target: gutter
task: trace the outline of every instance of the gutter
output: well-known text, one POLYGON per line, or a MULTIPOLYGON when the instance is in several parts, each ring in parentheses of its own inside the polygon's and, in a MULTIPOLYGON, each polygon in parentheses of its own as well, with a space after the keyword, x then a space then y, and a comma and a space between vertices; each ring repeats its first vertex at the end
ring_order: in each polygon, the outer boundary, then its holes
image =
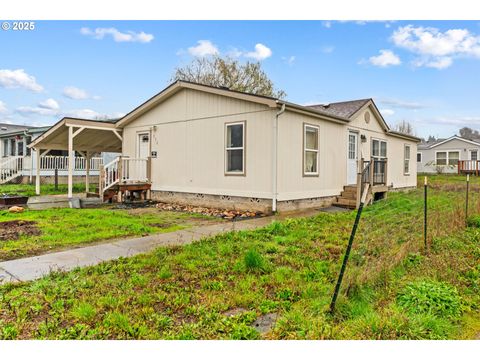
POLYGON ((280 110, 275 115, 273 127, 273 151, 272 174, 272 211, 274 214, 277 210, 278 186, 278 180, 277 182, 278 174, 278 122, 279 116, 285 112, 286 105, 283 103, 280 110))

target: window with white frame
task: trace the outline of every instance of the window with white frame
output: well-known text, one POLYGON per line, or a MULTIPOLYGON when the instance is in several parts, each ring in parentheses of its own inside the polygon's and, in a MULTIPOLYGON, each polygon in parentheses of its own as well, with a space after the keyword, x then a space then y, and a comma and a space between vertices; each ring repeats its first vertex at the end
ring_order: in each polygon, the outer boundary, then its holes
POLYGON ((241 175, 245 173, 245 122, 234 123, 226 124, 226 168, 225 170, 226 174, 241 175))
POLYGON ((448 164, 451 166, 457 166, 459 161, 460 153, 459 151, 449 151, 448 154, 448 164))
POLYGON ((417 162, 421 163, 422 161, 422 153, 417 153, 417 162))
POLYGON ((319 128, 316 126, 304 124, 304 175, 318 175, 318 162, 319 142, 318 140, 319 128))
POLYGON ((3 157, 7 157, 9 155, 8 152, 8 147, 9 149, 8 143, 8 139, 4 139, 3 142, 3 150, 2 155, 3 157))
POLYGON ((440 152, 436 152, 436 165, 444 165, 457 166, 459 161, 460 153, 459 151, 438 151, 440 152))
POLYGON ((405 145, 404 148, 404 174, 406 175, 410 174, 410 147, 409 145, 405 145))
POLYGON ((470 150, 470 160, 476 161, 477 159, 478 161, 478 150, 470 150))
POLYGON ((377 159, 385 159, 387 155, 387 145, 386 141, 376 139, 372 139, 372 157, 373 157, 377 159))
POLYGON ((436 165, 447 165, 447 152, 437 152, 436 155, 436 165))

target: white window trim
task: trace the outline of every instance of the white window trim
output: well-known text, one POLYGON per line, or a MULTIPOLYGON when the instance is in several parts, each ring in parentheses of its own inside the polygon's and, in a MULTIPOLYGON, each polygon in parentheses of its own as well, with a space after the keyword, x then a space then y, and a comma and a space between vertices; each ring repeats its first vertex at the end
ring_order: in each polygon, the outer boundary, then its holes
POLYGON ((449 153, 452 152, 457 152, 459 155, 458 160, 461 160, 461 152, 463 152, 459 149, 451 149, 447 150, 436 150, 435 153, 435 164, 438 166, 458 166, 458 164, 454 165, 449 165, 449 153), (446 154, 446 164, 444 165, 438 165, 437 162, 437 153, 442 153, 440 152, 445 152, 446 154))
POLYGON ((410 170, 411 152, 411 145, 407 144, 404 144, 404 175, 410 175, 410 170), (408 153, 409 155, 408 159, 406 157, 406 150, 407 146, 409 149, 408 153), (408 160, 408 163, 407 171, 405 171, 405 165, 408 160))
POLYGON ((224 171, 225 169, 225 175, 239 175, 241 176, 245 175, 245 167, 246 163, 245 158, 245 153, 246 143, 245 145, 246 137, 246 122, 244 121, 225 123, 225 166, 224 171), (242 125, 242 147, 227 147, 228 141, 228 127, 235 125, 242 125), (242 172, 236 171, 228 171, 228 150, 242 150, 242 172))
POLYGON ((304 123, 303 134, 303 173, 304 176, 318 176, 319 174, 319 155, 320 135, 319 126, 304 123), (315 129, 317 133, 317 149, 308 149, 306 146, 306 136, 307 128, 315 129), (316 167, 317 171, 315 172, 306 172, 305 169, 305 163, 307 150, 309 152, 315 152, 316 154, 316 167))
MULTIPOLYGON (((476 152, 477 154, 477 162, 479 159, 478 154, 479 156, 479 150, 477 149, 469 149, 469 160, 471 160, 472 161, 472 155, 471 157, 472 152, 476 152)), ((473 162, 474 161, 476 160, 473 160, 473 162)))
POLYGON ((421 152, 417 152, 417 163, 423 163, 423 154, 421 152), (420 161, 418 161, 418 155, 420 155, 420 161))
POLYGON ((371 150, 370 148, 371 153, 371 157, 377 159, 386 159, 388 154, 388 143, 386 140, 372 137, 371 140, 371 150), (378 156, 373 154, 373 143, 374 141, 378 141, 379 143, 379 154, 378 156), (386 152, 385 156, 382 156, 381 153, 381 144, 382 142, 386 144, 386 152))

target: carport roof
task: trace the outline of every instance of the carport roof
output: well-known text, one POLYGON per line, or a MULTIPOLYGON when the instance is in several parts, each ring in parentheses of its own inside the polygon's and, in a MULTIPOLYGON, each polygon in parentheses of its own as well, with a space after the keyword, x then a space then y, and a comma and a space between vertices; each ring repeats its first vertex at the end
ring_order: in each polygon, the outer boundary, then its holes
POLYGON ((69 128, 72 127, 74 135, 73 148, 77 151, 104 152, 122 152, 121 129, 116 128, 114 123, 110 121, 91 120, 74 118, 63 118, 43 134, 35 139, 29 146, 36 149, 55 150, 68 150, 69 132, 69 128))

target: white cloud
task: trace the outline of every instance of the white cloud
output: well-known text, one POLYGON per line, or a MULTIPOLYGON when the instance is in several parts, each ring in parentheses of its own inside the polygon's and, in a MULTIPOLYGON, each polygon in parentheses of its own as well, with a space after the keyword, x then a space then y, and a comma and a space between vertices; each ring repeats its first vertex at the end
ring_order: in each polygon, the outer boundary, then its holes
POLYGON ((38 106, 37 107, 21 106, 16 109, 16 113, 17 112, 25 116, 37 115, 44 116, 54 116, 58 114, 58 110, 50 109, 38 106))
POLYGON ((391 109, 384 109, 380 110, 381 113, 386 116, 391 116, 395 114, 395 111, 391 109))
POLYGON ((219 50, 218 49, 211 41, 207 40, 201 40, 197 41, 197 43, 199 45, 190 47, 188 49, 189 54, 196 57, 202 57, 211 55, 215 55, 219 54, 219 50))
POLYGON ((445 69, 453 64, 453 59, 464 56, 471 57, 480 58, 480 37, 472 33, 466 29, 450 29, 444 32, 436 28, 428 27, 414 27, 413 24, 395 29, 391 39, 396 46, 403 48, 420 56, 418 59, 414 60, 413 65, 418 67, 422 66, 440 69, 445 69))
POLYGON ((57 101, 51 98, 48 99, 38 104, 38 105, 40 108, 52 110, 58 110, 60 109, 59 105, 57 101))
POLYGON ((390 107, 406 109, 416 110, 426 108, 427 106, 428 105, 416 102, 412 102, 403 100, 395 99, 383 98, 385 99, 379 99, 378 102, 384 105, 390 106, 390 107))
POLYGON ((121 32, 115 28, 97 28, 93 30, 87 27, 80 28, 80 33, 83 35, 90 36, 96 39, 103 39, 108 35, 112 36, 113 40, 116 42, 132 42, 147 43, 151 42, 154 38, 153 34, 148 34, 144 32, 137 32, 131 31, 121 32))
POLYGON ((323 21, 322 24, 323 27, 327 28, 331 28, 332 24, 332 22, 330 21, 323 21))
POLYGON ((8 70, 10 69, 0 69, 0 86, 9 89, 21 88, 36 92, 40 92, 43 91, 43 86, 39 85, 36 81, 35 77, 25 72, 24 69, 8 70))
POLYGON ((272 55, 272 53, 271 49, 264 45, 258 42, 255 46, 255 51, 245 53, 244 56, 250 58, 252 58, 258 61, 264 60, 272 55))
POLYGON ((369 61, 372 65, 380 67, 386 67, 400 65, 401 61, 399 57, 394 53, 390 50, 380 50, 380 55, 376 56, 369 57, 369 61))
POLYGON ((89 109, 75 109, 73 110, 69 110, 63 113, 62 112, 62 116, 78 118, 91 119, 114 119, 119 118, 125 115, 124 113, 116 112, 110 114, 100 113, 96 111, 89 109))
POLYGON ((2 101, 0 101, 0 114, 4 114, 8 112, 8 110, 5 103, 2 101))
POLYGON ((63 89, 63 90, 62 94, 66 97, 76 100, 92 99, 97 100, 101 98, 98 96, 92 96, 85 90, 78 88, 74 86, 68 86, 63 89))

